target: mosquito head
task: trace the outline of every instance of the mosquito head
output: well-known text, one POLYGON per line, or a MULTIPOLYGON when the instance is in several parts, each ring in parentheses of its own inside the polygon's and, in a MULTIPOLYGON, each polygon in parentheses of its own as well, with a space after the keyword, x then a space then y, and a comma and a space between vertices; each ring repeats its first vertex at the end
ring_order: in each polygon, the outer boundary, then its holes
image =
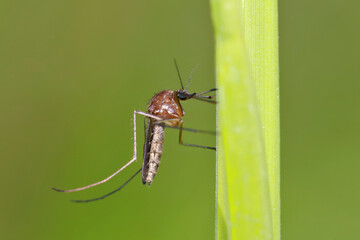
POLYGON ((189 76, 189 78, 185 88, 184 87, 181 77, 180 72, 176 61, 174 58, 174 63, 176 68, 179 79, 181 85, 181 89, 177 91, 175 91, 175 95, 178 100, 182 100, 183 101, 188 100, 192 98, 208 102, 212 103, 216 103, 216 101, 212 100, 211 99, 215 97, 215 95, 211 96, 204 96, 204 94, 206 94, 210 92, 216 91, 218 89, 211 89, 207 91, 197 94, 196 93, 192 93, 192 94, 187 91, 192 75, 197 66, 197 65, 193 68, 189 76))
POLYGON ((186 91, 186 90, 181 89, 177 91, 176 90, 176 95, 179 99, 183 101, 193 98, 196 94, 197 93, 192 93, 192 94, 186 91))

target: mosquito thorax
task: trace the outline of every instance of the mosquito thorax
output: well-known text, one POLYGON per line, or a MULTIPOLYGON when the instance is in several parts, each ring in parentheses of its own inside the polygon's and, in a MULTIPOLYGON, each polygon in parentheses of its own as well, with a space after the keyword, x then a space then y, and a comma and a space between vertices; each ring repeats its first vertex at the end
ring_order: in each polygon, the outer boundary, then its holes
MULTIPOLYGON (((159 117, 165 120, 168 119, 179 119, 180 122, 182 118, 185 114, 181 105, 180 104, 179 99, 177 95, 177 91, 169 90, 164 90, 154 95, 150 102, 148 106, 148 113, 159 117)), ((179 122, 175 121, 170 121, 172 122, 166 123, 173 126, 177 126, 179 122)))

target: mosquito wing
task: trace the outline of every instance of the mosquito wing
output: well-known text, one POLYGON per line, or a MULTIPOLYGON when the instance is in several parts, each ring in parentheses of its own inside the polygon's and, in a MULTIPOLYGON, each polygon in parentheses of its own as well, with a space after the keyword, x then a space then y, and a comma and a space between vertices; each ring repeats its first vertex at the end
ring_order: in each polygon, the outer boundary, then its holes
POLYGON ((153 131, 153 124, 152 124, 150 119, 149 118, 145 118, 144 123, 145 137, 143 155, 142 176, 142 181, 145 185, 149 167, 149 165, 150 152, 152 133, 153 131), (146 122, 147 119, 147 124, 146 122))

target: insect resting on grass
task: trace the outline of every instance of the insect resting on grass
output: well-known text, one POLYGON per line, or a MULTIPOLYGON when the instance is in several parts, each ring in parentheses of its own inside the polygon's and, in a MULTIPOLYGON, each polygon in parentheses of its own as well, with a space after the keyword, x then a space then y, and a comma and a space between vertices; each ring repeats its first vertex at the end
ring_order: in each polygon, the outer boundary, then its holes
POLYGON ((176 61, 174 60, 175 65, 181 85, 181 89, 176 91, 170 90, 164 90, 154 95, 149 104, 146 112, 134 111, 133 113, 134 135, 134 146, 132 159, 117 171, 108 177, 98 182, 82 187, 68 190, 64 190, 53 188, 52 189, 59 192, 71 192, 80 191, 88 188, 93 187, 108 181, 136 160, 137 155, 136 140, 136 115, 138 114, 148 118, 147 124, 145 121, 145 137, 142 168, 139 170, 119 188, 101 197, 87 200, 71 200, 74 202, 88 202, 102 199, 120 190, 138 174, 142 169, 142 180, 143 184, 151 185, 158 170, 163 150, 164 134, 164 128, 166 127, 179 129, 179 143, 182 145, 216 150, 216 147, 211 147, 184 143, 182 139, 183 130, 187 131, 207 133, 213 134, 215 132, 183 128, 183 122, 182 118, 185 114, 180 102, 192 99, 196 99, 211 103, 215 103, 217 102, 211 99, 215 97, 215 95, 209 96, 204 94, 217 91, 215 88, 201 93, 189 93, 187 90, 192 74, 190 74, 186 88, 184 88, 176 61))

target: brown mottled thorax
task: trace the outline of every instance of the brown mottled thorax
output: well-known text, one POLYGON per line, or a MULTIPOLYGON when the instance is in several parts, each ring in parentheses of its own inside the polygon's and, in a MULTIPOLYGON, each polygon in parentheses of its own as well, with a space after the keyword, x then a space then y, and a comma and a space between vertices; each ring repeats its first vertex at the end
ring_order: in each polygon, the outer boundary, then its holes
MULTIPOLYGON (((176 91, 169 90, 165 90, 161 92, 160 92, 153 97, 150 102, 148 108, 148 112, 153 115, 157 116, 163 119, 177 119, 181 120, 182 116, 186 115, 185 114, 179 102, 179 100, 177 96, 176 95, 176 91)), ((168 125, 176 126, 180 123, 177 121, 173 121, 171 122, 167 122, 168 125)))

